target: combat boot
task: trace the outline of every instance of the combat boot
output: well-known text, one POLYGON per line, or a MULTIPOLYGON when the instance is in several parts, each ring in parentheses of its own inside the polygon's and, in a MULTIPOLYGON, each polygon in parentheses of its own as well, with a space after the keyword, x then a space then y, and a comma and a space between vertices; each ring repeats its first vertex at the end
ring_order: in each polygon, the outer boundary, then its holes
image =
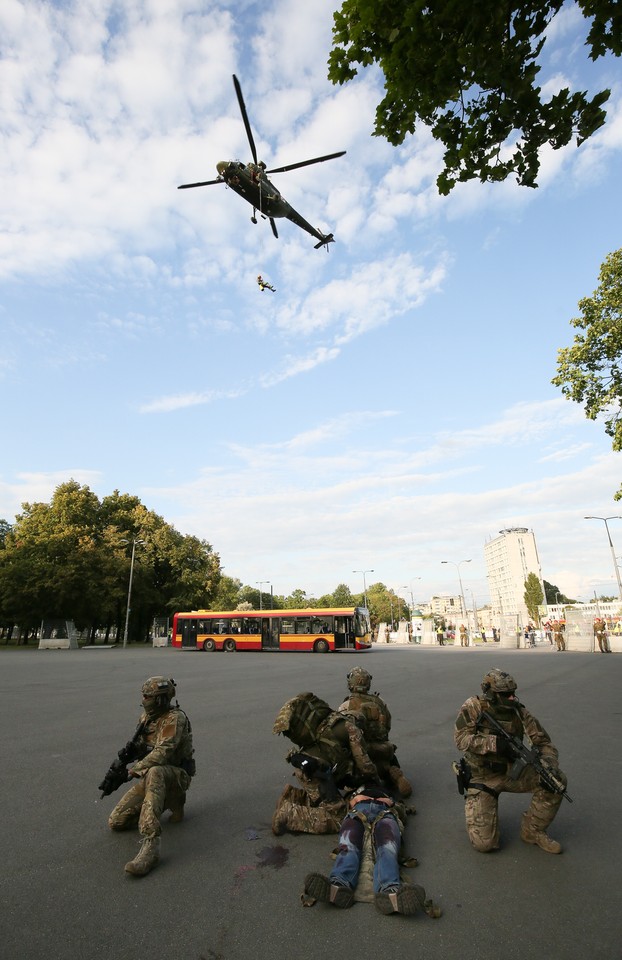
POLYGON ((407 798, 411 796, 413 791, 412 786, 400 768, 396 766, 390 766, 388 770, 389 779, 390 779, 397 789, 400 797, 407 798))
POLYGON ((280 836, 287 831, 289 812, 289 806, 288 801, 290 797, 298 792, 292 785, 288 784, 285 787, 277 802, 277 805, 272 818, 272 831, 275 836, 280 836))
POLYGON ((275 836, 280 836, 287 831, 289 810, 281 804, 275 811, 272 817, 272 821, 271 825, 272 831, 275 836))
POLYGON ((546 852, 552 854, 560 854, 562 851, 562 845, 548 836, 544 831, 535 829, 530 820, 528 814, 524 813, 522 817, 521 830, 520 835, 522 840, 527 843, 537 845, 546 852))
POLYGON ((184 819, 184 815, 185 799, 182 800, 176 803, 171 804, 170 808, 171 814, 170 812, 169 822, 173 824, 180 823, 184 819))
POLYGON ((322 902, 330 903, 339 908, 348 908, 352 906, 354 901, 354 891, 349 887, 331 883, 329 878, 321 874, 315 873, 310 873, 305 879, 304 890, 306 895, 322 902))
POLYGON ((425 910, 425 891, 421 886, 405 884, 394 891, 386 891, 375 894, 375 904, 377 909, 384 914, 400 913, 404 915, 413 915, 419 910, 425 910))
POLYGON ((135 876, 143 876, 147 874, 158 864, 160 857, 160 837, 144 838, 136 857, 125 865, 125 871, 135 876))

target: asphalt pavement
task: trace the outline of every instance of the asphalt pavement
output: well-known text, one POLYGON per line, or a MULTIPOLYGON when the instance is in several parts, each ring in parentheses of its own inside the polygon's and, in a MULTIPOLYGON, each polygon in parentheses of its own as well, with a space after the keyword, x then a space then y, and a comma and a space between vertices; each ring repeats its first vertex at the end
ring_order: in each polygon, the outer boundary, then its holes
POLYGON ((314 960, 320 957, 357 960, 362 956, 454 960, 621 960, 620 853, 622 846, 622 768, 620 738, 622 656, 536 650, 512 651, 488 648, 377 647, 365 654, 208 653, 146 648, 66 651, 0 650, 4 755, 2 770, 3 863, 0 878, 0 952, 4 960, 314 960), (372 686, 389 702, 400 763, 414 784, 417 815, 408 819, 406 850, 420 862, 409 874, 443 908, 442 918, 383 916, 370 904, 358 904, 346 912, 321 904, 303 909, 299 898, 307 871, 329 872, 335 836, 271 835, 270 821, 278 795, 292 776, 284 757, 291 743, 271 733, 274 718, 285 699, 310 689, 336 707, 346 693, 345 675, 356 661, 373 674, 372 686), (562 856, 552 856, 519 840, 520 816, 526 797, 501 796, 502 850, 486 855, 473 851, 465 833, 463 807, 452 772, 454 719, 465 698, 478 692, 482 674, 495 665, 514 673, 520 698, 545 726, 558 748, 573 804, 565 801, 549 833, 565 847, 562 856), (197 765, 183 824, 163 826, 161 865, 147 877, 134 879, 122 869, 138 848, 137 833, 111 834, 105 820, 121 792, 101 800, 97 787, 112 759, 134 730, 140 709, 140 688, 145 677, 161 673, 177 679, 179 701, 192 719, 197 765))

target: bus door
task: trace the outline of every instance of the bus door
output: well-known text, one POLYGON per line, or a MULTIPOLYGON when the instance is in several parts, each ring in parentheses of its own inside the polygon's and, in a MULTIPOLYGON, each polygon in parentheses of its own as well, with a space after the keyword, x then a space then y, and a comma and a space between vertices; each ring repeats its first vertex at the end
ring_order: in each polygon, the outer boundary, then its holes
POLYGON ((278 650, 280 645, 280 618, 262 618, 261 622, 262 650, 278 650))
POLYGON ((181 629, 182 637, 181 646, 182 648, 196 649, 197 639, 197 620, 193 618, 184 618, 181 622, 181 629))
POLYGON ((354 647, 354 637, 352 633, 351 617, 335 616, 334 621, 334 633, 335 649, 344 649, 354 647))

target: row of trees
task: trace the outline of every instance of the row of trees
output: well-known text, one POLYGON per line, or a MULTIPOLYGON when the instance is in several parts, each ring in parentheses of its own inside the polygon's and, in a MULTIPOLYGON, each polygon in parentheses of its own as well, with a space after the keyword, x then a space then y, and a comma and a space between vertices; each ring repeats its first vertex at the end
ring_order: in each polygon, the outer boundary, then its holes
MULTIPOLYGON (((175 611, 192 609, 289 608, 344 606, 363 604, 363 594, 353 594, 346 584, 339 584, 333 592, 316 598, 297 588, 289 597, 262 592, 222 573, 220 558, 207 541, 179 533, 159 515, 147 509, 137 497, 116 491, 100 500, 89 487, 72 480, 58 486, 49 503, 25 503, 14 524, 0 519, 0 624, 7 643, 18 624, 24 643, 38 628, 43 620, 72 619, 79 630, 103 631, 107 640, 110 634, 121 636, 124 628, 132 549, 135 554, 131 599, 130 640, 146 640, 154 617, 171 617, 175 611)), ((383 583, 376 583, 366 591, 373 622, 390 622, 411 614, 407 604, 383 583)))
POLYGON ((72 619, 78 628, 122 632, 126 610, 132 548, 136 542, 132 590, 131 638, 145 638, 154 616, 166 615, 177 609, 208 605, 221 580, 219 556, 206 541, 180 534, 159 515, 147 509, 137 497, 115 491, 101 500, 87 487, 72 480, 57 487, 49 503, 25 503, 14 524, 0 521, 0 619, 8 638, 13 624, 18 624, 26 636, 45 619, 72 619))

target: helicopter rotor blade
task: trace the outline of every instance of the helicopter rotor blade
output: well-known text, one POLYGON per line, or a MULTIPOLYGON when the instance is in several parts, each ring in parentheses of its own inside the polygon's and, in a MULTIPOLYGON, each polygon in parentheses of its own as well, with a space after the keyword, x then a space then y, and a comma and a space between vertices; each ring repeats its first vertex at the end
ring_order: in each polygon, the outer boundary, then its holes
POLYGON ((213 180, 201 182, 183 184, 177 187, 180 189, 185 189, 204 186, 209 185, 213 185, 218 184, 223 182, 222 178, 218 178, 213 180))
POLYGON ((240 85, 237 77, 233 74, 233 81, 242 117, 246 131, 254 163, 257 164, 257 153, 249 120, 240 85))
POLYGON ((342 156, 347 152, 345 150, 335 153, 315 158, 300 162, 287 165, 277 168, 273 168, 265 172, 268 174, 285 172, 305 166, 322 162, 342 156))

